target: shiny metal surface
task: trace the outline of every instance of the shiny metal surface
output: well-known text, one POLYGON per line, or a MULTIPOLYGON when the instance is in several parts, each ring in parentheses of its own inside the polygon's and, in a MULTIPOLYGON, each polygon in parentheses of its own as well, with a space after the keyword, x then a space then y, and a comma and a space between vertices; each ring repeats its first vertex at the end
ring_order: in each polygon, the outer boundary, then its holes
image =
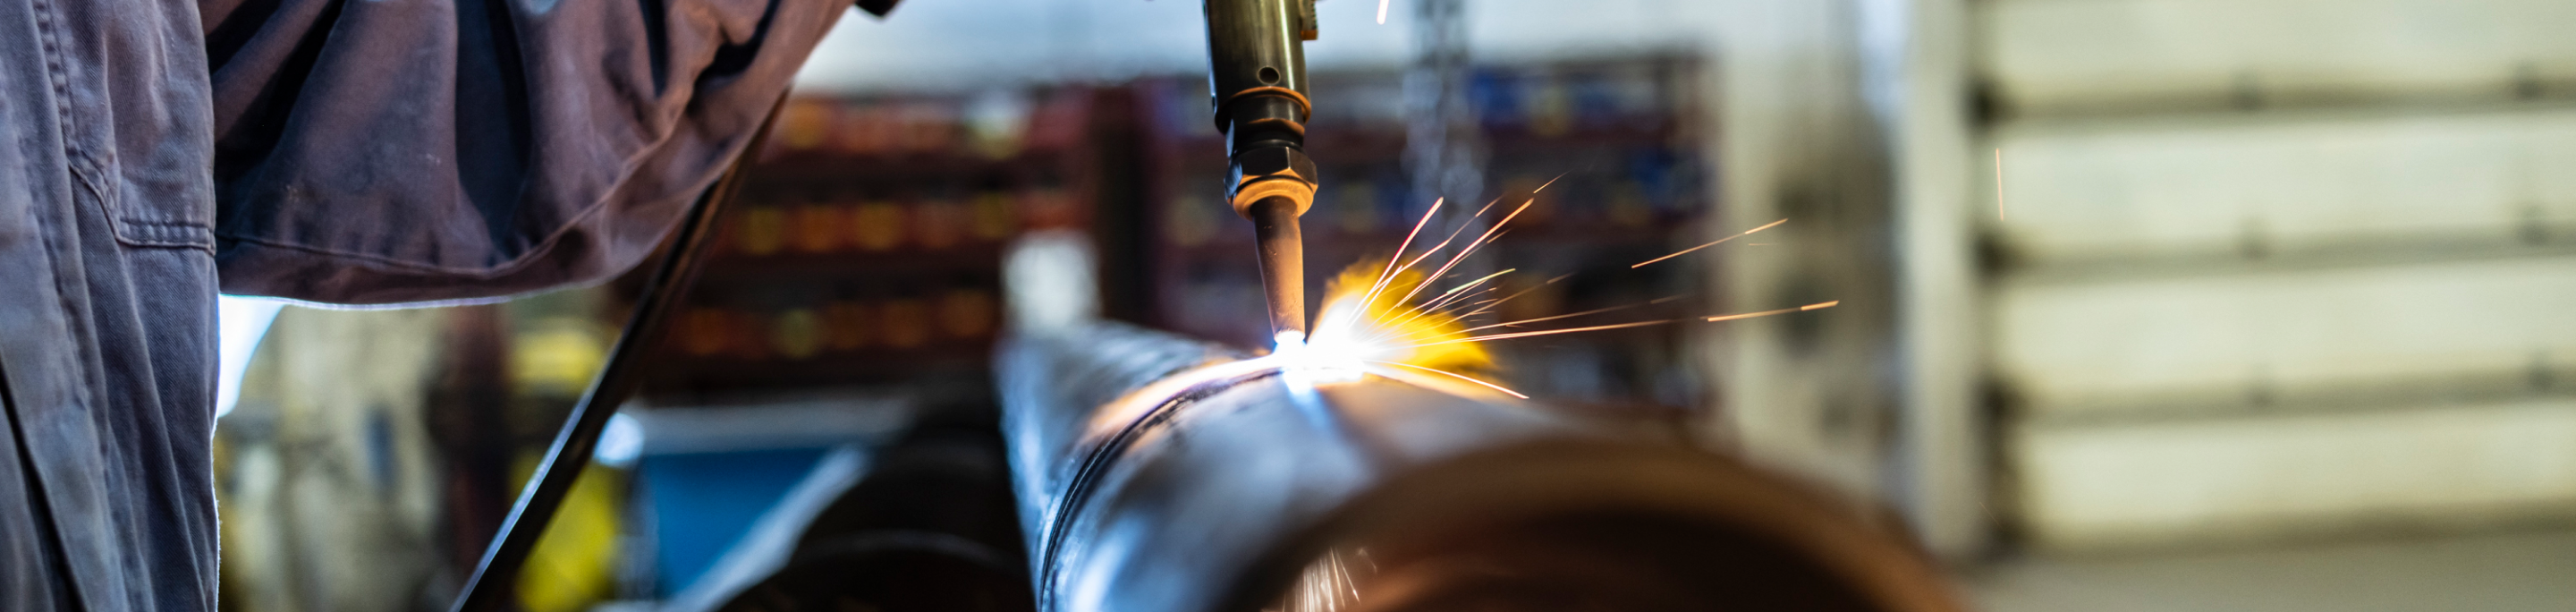
POLYGON ((1198 612, 1277 610, 1956 610, 1941 576, 1901 539, 1856 516, 1851 505, 1718 456, 1613 436, 1528 403, 1463 385, 1369 374, 1332 381, 1170 335, 1107 324, 1012 339, 1000 354, 1004 420, 1041 611, 1198 612), (1350 597, 1315 595, 1318 562, 1335 560, 1345 567, 1324 583, 1350 597))

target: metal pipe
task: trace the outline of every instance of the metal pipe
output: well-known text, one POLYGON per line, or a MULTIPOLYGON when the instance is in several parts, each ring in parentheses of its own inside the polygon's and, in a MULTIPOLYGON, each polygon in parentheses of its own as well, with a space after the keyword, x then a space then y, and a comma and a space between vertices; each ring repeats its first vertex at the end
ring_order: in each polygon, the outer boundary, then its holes
POLYGON ((1108 323, 1009 339, 999 356, 1004 423, 1041 612, 1413 611, 1442 609, 1827 610, 1942 612, 1960 609, 1925 557, 1834 498, 1715 455, 1625 438, 1473 386, 1397 374, 1348 376, 1293 369, 1181 338, 1108 323))
POLYGON ((567 493, 588 462, 609 419, 641 383, 641 367, 661 339, 671 312, 678 309, 697 275, 712 239, 718 216, 739 189, 744 167, 762 148, 786 101, 783 95, 718 180, 694 202, 677 227, 669 252, 648 276, 635 309, 592 384, 573 407, 544 461, 540 464, 451 609, 457 612, 486 612, 504 609, 525 559, 546 529, 567 493))

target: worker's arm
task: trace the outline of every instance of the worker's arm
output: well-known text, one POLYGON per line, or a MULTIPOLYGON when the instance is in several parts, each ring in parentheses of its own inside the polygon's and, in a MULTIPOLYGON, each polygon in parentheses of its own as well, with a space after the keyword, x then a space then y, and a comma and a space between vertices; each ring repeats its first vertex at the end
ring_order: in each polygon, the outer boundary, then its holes
POLYGON ((202 7, 214 88, 218 257, 224 292, 339 303, 374 304, 486 298, 604 279, 640 261, 746 141, 827 29, 850 5, 850 0, 204 0, 202 7))

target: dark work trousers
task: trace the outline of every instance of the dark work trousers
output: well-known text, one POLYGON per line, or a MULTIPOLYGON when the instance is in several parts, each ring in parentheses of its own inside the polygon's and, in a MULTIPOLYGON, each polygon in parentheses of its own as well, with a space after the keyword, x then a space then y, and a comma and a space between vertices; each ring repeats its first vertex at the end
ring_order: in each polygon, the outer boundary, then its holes
POLYGON ((217 544, 211 464, 214 295, 219 292, 347 304, 395 304, 481 300, 603 279, 640 261, 744 143, 846 3, 830 0, 0 0, 0 430, 0 611, 201 611, 214 609, 217 544))

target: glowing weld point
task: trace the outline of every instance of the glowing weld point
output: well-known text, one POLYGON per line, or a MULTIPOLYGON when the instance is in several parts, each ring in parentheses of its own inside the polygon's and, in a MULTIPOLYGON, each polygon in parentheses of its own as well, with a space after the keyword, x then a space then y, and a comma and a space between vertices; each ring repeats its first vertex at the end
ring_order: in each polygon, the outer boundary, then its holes
POLYGON ((1309 383, 1331 382, 1356 379, 1365 369, 1364 361, 1357 355, 1332 342, 1321 345, 1310 344, 1303 333, 1292 330, 1278 332, 1274 337, 1275 349, 1268 359, 1276 363, 1282 371, 1298 381, 1309 383))
POLYGON ((1390 0, 1381 0, 1376 15, 1376 24, 1383 25, 1386 21, 1387 13, 1390 0))
POLYGON ((1307 345, 1305 333, 1294 330, 1284 330, 1274 334, 1274 347, 1269 359, 1280 363, 1284 367, 1302 367, 1312 360, 1314 352, 1307 345))

